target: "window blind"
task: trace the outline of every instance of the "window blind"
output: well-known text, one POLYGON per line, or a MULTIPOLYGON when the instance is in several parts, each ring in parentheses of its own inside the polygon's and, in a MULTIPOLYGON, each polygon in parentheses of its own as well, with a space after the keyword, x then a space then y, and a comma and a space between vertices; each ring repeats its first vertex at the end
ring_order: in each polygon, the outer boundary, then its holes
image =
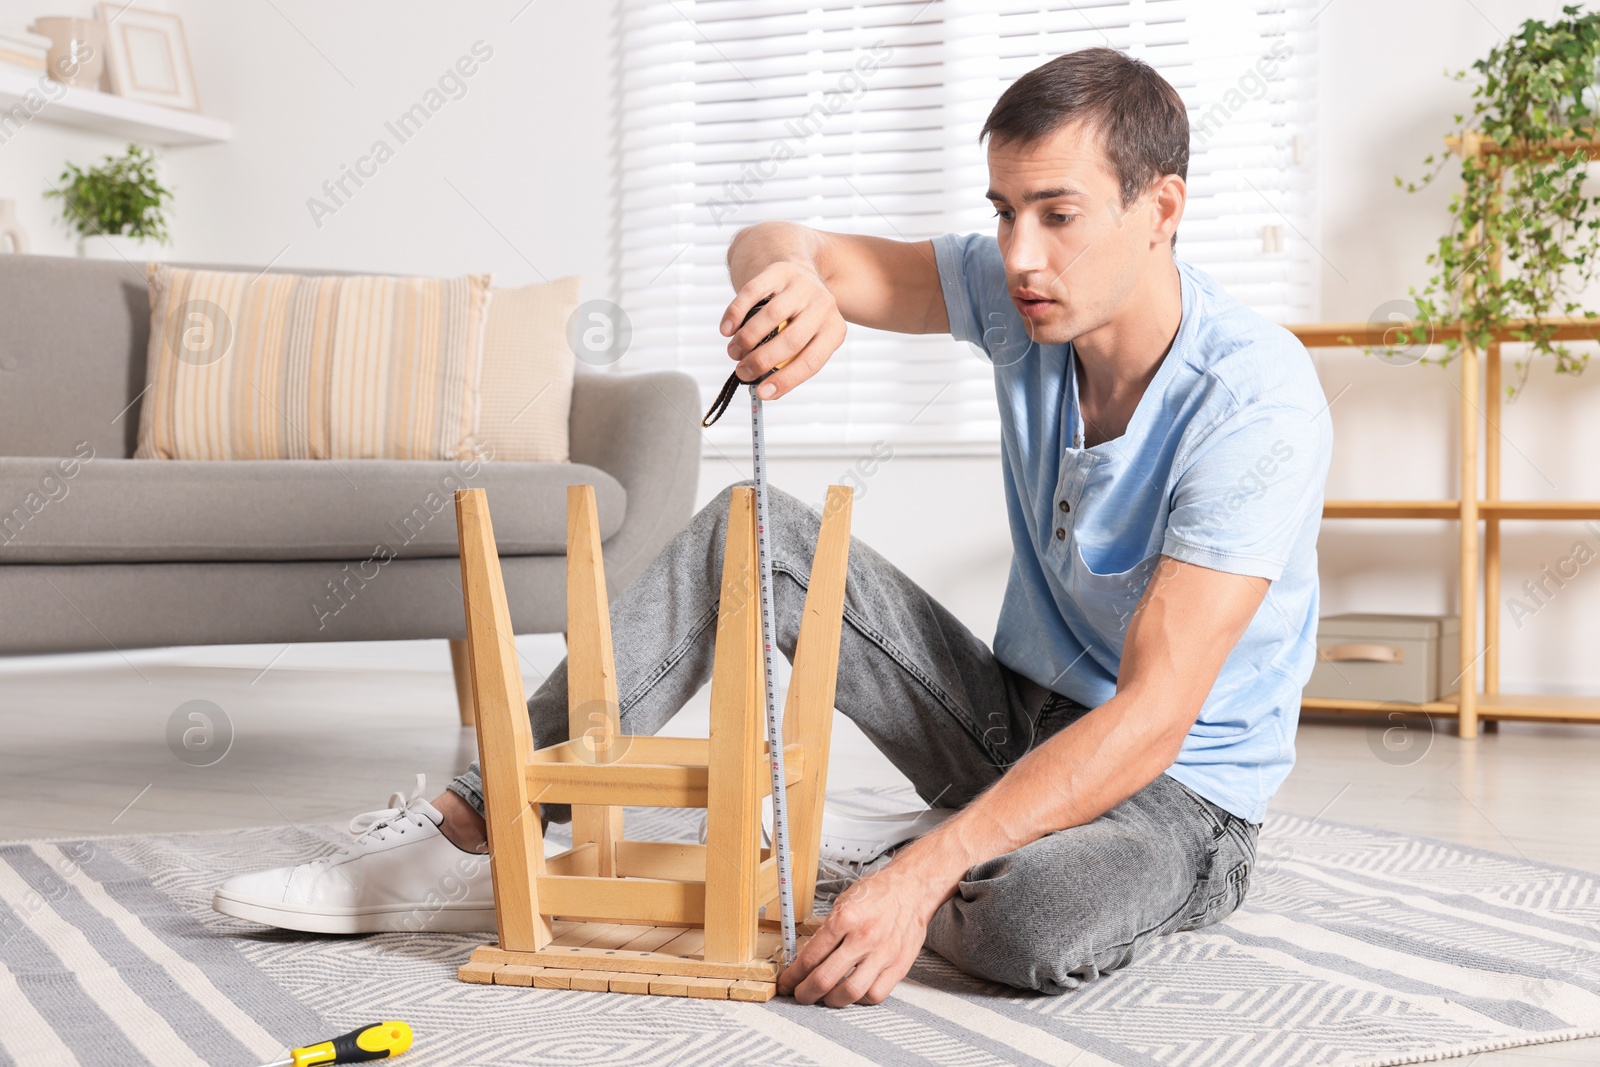
MULTIPOLYGON (((1309 0, 1079 0, 1073 3, 1008 0, 623 0, 621 29, 619 302, 632 322, 629 366, 677 367, 695 376, 707 404, 733 368, 716 325, 732 293, 725 266, 726 247, 740 227, 776 218, 830 230, 916 241, 947 232, 994 232, 985 155, 976 135, 998 95, 1016 78, 1049 58, 1084 47, 1111 46, 1154 65, 1184 97, 1191 119, 1190 197, 1178 239, 1178 256, 1213 273, 1234 295, 1277 322, 1313 319, 1318 276, 1313 178, 1315 67, 1309 0)), ((970 347, 946 337, 903 336, 853 326, 843 346, 816 377, 768 408, 767 435, 773 455, 858 454, 886 441, 900 454, 993 452, 1000 434, 990 367, 970 347)), ((738 456, 749 447, 745 421, 732 416, 706 432, 706 448, 738 456)))

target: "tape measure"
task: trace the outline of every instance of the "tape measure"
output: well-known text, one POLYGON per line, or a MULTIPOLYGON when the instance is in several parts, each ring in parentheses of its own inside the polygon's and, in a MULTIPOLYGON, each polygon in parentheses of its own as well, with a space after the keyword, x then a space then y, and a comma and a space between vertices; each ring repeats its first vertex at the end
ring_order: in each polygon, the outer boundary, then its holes
MULTIPOLYGON (((785 364, 778 365, 747 384, 731 374, 701 424, 708 428, 723 414, 739 385, 748 384, 751 402, 753 467, 756 502, 758 566, 762 618, 763 668, 767 737, 769 746, 773 809, 773 847, 777 862, 780 916, 783 946, 782 966, 786 966, 795 959, 797 951, 791 856, 781 720, 775 697, 773 675, 773 635, 775 631, 771 565, 768 535, 769 525, 763 408, 757 389, 760 383, 785 364)), ((757 302, 744 317, 741 327, 769 302, 770 296, 757 302)), ((785 321, 763 338, 756 348, 773 339, 785 327, 785 321)))

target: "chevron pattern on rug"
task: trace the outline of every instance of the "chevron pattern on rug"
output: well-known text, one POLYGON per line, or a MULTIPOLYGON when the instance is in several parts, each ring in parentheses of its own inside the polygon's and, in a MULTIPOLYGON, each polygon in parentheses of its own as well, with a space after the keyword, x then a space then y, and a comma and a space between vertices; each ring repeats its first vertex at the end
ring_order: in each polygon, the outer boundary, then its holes
MULTIPOLYGON (((455 974, 482 937, 427 932, 334 939, 267 930, 212 913, 210 890, 232 872, 304 860, 333 847, 333 833, 285 828, 7 845, 0 854, 0 1064, 128 1063, 248 1065, 279 1057, 288 1046, 381 1018, 403 1018, 416 1029, 415 1062, 433 1064, 667 1065, 697 1063, 787 1065, 1094 1065, 1195 1067, 1312 1064, 1376 1067, 1600 1034, 1600 877, 1454 844, 1275 813, 1265 825, 1247 903, 1223 924, 1167 937, 1132 965, 1057 998, 977 982, 928 953, 885 1005, 833 1011, 778 998, 765 1003, 620 996, 572 990, 466 985, 455 974)), ((647 809, 628 812, 640 837, 694 839, 692 813, 647 809)), ((830 803, 869 814, 907 806, 906 795, 857 792, 830 797, 830 803)))

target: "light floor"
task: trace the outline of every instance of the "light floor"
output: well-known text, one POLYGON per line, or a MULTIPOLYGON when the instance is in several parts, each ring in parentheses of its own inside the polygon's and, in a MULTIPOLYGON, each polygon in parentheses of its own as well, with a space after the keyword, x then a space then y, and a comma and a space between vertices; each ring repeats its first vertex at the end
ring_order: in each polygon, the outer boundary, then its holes
MULTIPOLYGON (((473 732, 458 726, 447 652, 442 641, 379 645, 238 647, 0 660, 0 840, 346 821, 353 814, 385 806, 390 791, 410 791, 418 771, 427 774, 429 797, 474 757, 473 732), (183 731, 206 729, 187 713, 209 708, 190 701, 209 701, 212 735, 209 753, 202 733, 190 733, 192 763, 208 762, 232 733, 224 755, 206 767, 180 761, 183 731)), ((1511 723, 1475 742, 1460 741, 1444 727, 1384 738, 1382 725, 1327 720, 1302 723, 1297 766, 1273 803, 1279 810, 1448 839, 1528 858, 1600 872, 1600 837, 1593 823, 1600 806, 1600 727, 1511 723)), ((829 780, 854 785, 894 784, 903 780, 843 717, 838 718, 829 780)), ((1600 1064, 1600 1039, 1491 1053, 1459 1061, 1476 1067, 1529 1064, 1600 1064)), ((560 637, 520 638, 529 688, 562 658, 560 637)), ((673 722, 673 733, 705 735, 705 692, 673 722)))

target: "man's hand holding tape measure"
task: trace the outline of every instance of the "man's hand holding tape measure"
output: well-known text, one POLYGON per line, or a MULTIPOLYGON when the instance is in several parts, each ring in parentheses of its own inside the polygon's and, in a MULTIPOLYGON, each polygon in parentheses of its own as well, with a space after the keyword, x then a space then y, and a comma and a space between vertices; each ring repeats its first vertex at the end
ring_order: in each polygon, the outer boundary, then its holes
POLYGON ((745 284, 730 304, 720 324, 720 332, 729 338, 728 355, 739 362, 735 372, 742 382, 754 381, 769 371, 776 370, 757 390, 763 401, 778 398, 816 373, 843 342, 847 327, 834 298, 815 272, 788 262, 769 266, 745 284))
POLYGON ((909 243, 864 236, 827 233, 775 221, 749 227, 736 236, 728 252, 729 273, 737 293, 720 320, 720 333, 729 338, 728 355, 739 362, 734 373, 746 384, 777 368, 757 390, 762 401, 780 398, 817 373, 845 340, 848 323, 912 334, 949 332, 931 241, 909 243), (746 323, 745 318, 763 298, 771 298, 746 323), (766 344, 761 342, 782 325, 782 332, 766 344))

